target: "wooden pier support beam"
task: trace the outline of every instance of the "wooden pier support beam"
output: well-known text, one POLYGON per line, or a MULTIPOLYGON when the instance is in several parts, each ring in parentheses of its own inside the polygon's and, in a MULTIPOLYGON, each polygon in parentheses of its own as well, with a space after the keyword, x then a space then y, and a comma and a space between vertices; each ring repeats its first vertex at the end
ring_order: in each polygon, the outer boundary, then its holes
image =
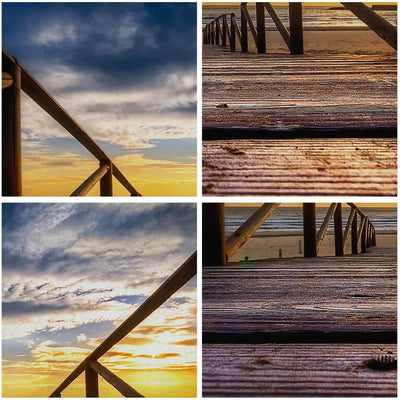
POLYGON ((355 214, 351 224, 351 238, 352 254, 358 254, 358 249, 357 230, 357 221, 358 217, 356 212, 355 214))
POLYGON ((223 15, 222 20, 222 46, 226 46, 227 42, 227 22, 226 15, 223 15))
POLYGON ((241 3, 241 9, 240 7, 241 13, 241 51, 244 52, 248 52, 248 37, 247 22, 245 8, 247 4, 248 3, 241 3))
POLYGON ((344 256, 343 239, 342 218, 342 207, 341 203, 338 203, 335 210, 334 217, 334 227, 335 249, 335 255, 338 256, 344 256))
POLYGON ((99 397, 98 379, 98 375, 96 371, 90 366, 89 362, 86 362, 85 367, 85 379, 86 397, 99 397))
POLYGON ((11 63, 3 54, 3 74, 6 73, 10 76, 11 85, 2 89, 2 192, 3 196, 21 196, 22 194, 21 132, 21 69, 17 62, 11 63))
POLYGON ((231 52, 235 52, 236 50, 236 40, 235 21, 235 14, 232 13, 231 16, 231 27, 230 36, 231 34, 230 43, 230 48, 231 52))
POLYGON ((113 173, 112 168, 113 170, 113 166, 111 162, 100 162, 100 168, 102 168, 103 164, 107 164, 110 168, 108 170, 100 180, 100 196, 113 196, 112 179, 113 173))
POLYGON ((266 36, 265 19, 265 15, 264 4, 261 2, 256 2, 256 9, 257 31, 257 49, 258 53, 266 53, 266 36))
POLYGON ((316 234, 316 207, 315 203, 303 203, 303 219, 304 241, 304 257, 317 257, 316 234))
POLYGON ((368 220, 366 217, 364 217, 362 218, 361 235, 361 253, 366 253, 366 236, 368 220))
POLYGON ((303 35, 302 12, 302 3, 293 2, 289 2, 289 12, 290 34, 290 51, 292 55, 304 54, 303 43, 303 35))
POLYGON ((391 46, 397 50, 397 28, 392 25, 383 18, 376 13, 370 8, 361 2, 342 2, 341 4, 350 11, 358 18, 362 21, 372 30, 379 36, 383 39, 391 46))
POLYGON ((224 203, 203 203, 203 214, 202 218, 203 222, 202 232, 203 242, 203 266, 222 265, 226 263, 225 238, 225 226, 224 203))

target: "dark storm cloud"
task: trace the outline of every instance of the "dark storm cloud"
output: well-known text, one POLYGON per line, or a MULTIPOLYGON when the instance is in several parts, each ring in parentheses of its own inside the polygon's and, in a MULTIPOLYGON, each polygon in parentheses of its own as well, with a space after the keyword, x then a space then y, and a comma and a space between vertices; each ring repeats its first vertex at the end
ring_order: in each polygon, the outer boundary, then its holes
POLYGON ((96 82, 100 86, 115 85, 121 87, 128 85, 142 85, 144 81, 154 79, 164 71, 175 72, 196 68, 196 3, 3 3, 3 47, 34 73, 41 73, 44 65, 64 65, 85 73, 101 77, 102 82, 96 82))

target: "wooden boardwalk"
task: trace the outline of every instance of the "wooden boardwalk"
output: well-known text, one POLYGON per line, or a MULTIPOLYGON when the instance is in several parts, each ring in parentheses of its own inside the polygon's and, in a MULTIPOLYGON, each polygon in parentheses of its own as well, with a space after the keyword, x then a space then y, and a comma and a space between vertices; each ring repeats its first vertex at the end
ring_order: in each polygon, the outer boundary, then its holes
POLYGON ((317 195, 321 194, 374 195, 396 195, 397 151, 396 131, 397 123, 397 61, 395 57, 334 55, 305 55, 299 56, 232 53, 225 47, 206 45, 203 50, 203 193, 207 195, 317 195))
POLYGON ((397 303, 397 273, 396 249, 373 249, 366 254, 355 256, 269 260, 240 265, 203 267, 203 395, 208 396, 258 396, 279 395, 324 396, 328 395, 345 396, 396 396, 396 369, 386 365, 382 366, 373 360, 383 355, 396 357, 397 303))

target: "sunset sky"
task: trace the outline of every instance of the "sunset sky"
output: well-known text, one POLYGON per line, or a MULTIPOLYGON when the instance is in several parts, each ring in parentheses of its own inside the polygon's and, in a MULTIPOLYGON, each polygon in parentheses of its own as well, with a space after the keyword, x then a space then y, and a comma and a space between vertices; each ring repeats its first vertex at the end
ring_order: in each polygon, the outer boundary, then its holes
MULTIPOLYGON (((144 195, 196 195, 196 3, 3 3, 3 48, 27 68, 107 153, 140 193, 144 195)), ((97 161, 66 131, 24 94, 22 106, 23 160, 23 195, 68 195, 99 166, 97 161)), ((116 185, 116 194, 128 195, 124 189, 116 185)), ((98 187, 89 194, 98 195, 98 187)))
MULTIPOLYGON (((91 351, 142 303, 174 271, 196 250, 196 205, 180 204, 3 204, 3 348, 3 397, 47 397, 76 366, 91 351)), ((153 397, 196 396, 196 281, 194 278, 99 361, 126 381, 144 395, 153 397)), ((83 376, 63 392, 63 396, 83 396, 83 376)), ((100 396, 116 396, 116 391, 106 383, 101 383, 100 396)))

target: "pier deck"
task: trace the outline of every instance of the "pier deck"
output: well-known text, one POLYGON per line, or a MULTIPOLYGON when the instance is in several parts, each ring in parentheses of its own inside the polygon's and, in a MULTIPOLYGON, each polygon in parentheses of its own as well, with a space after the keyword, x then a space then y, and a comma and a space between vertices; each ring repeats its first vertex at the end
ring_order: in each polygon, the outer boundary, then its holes
POLYGON ((366 254, 340 257, 286 259, 252 262, 246 265, 203 267, 203 395, 208 396, 263 396, 276 395, 323 396, 327 395, 346 396, 396 396, 396 368, 379 369, 372 360, 381 355, 396 356, 397 301, 396 294, 396 249, 369 249, 366 254))
POLYGON ((396 135, 397 117, 397 57, 372 55, 368 56, 352 55, 303 55, 299 56, 239 53, 231 53, 227 47, 204 45, 203 53, 203 193, 207 195, 317 195, 321 194, 372 195, 396 195, 397 147, 396 135))

